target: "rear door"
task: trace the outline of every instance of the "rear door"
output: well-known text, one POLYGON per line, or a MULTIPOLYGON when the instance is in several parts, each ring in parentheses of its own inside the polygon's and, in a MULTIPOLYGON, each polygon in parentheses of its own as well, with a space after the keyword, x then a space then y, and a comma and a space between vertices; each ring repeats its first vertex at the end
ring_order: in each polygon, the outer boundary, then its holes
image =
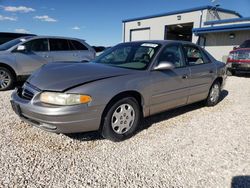
POLYGON ((17 64, 21 68, 23 76, 24 75, 29 75, 34 71, 41 67, 43 65, 54 60, 52 58, 49 54, 48 49, 48 39, 46 38, 40 38, 38 39, 34 39, 22 44, 23 45, 26 47, 26 51, 22 52, 19 52, 14 50, 13 52, 15 56, 17 64))
POLYGON ((78 57, 74 55, 74 51, 71 50, 69 43, 67 39, 51 38, 49 40, 50 54, 51 56, 55 62, 62 61, 78 61, 78 57))
POLYGON ((77 60, 78 61, 85 62, 92 61, 90 60, 94 59, 94 56, 95 54, 89 50, 87 46, 86 46, 82 43, 78 41, 74 40, 68 40, 70 45, 70 49, 72 50, 73 55, 77 60))
POLYGON ((216 68, 215 64, 211 62, 211 61, 202 50, 198 47, 194 45, 184 45, 183 48, 184 53, 186 62, 190 68, 191 72, 190 81, 190 94, 188 99, 188 103, 191 103, 205 99, 208 95, 208 93, 214 79, 214 77, 216 73, 216 68))
POLYGON ((171 70, 151 71, 152 89, 152 95, 150 104, 150 114, 156 113, 179 106, 186 105, 189 94, 189 83, 190 69, 186 66, 182 51, 181 44, 171 44, 166 47, 161 53, 157 61, 160 62, 166 61, 174 64, 175 68, 171 70))

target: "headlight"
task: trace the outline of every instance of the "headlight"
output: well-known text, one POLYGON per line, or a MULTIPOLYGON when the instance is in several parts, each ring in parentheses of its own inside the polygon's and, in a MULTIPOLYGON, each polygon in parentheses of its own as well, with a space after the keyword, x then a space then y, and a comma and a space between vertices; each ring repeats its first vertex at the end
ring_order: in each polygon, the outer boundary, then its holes
POLYGON ((73 94, 60 93, 54 92, 43 92, 40 96, 40 101, 44 103, 58 105, 67 106, 71 105, 84 104, 88 103, 92 101, 92 99, 91 97, 87 95, 73 94))

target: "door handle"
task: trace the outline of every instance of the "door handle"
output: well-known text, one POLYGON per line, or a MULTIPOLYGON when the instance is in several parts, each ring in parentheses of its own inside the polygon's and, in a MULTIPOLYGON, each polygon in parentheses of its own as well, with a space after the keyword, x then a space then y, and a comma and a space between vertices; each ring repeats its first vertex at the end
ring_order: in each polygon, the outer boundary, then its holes
POLYGON ((187 79, 188 77, 188 75, 184 75, 183 74, 182 79, 187 79))
POLYGON ((209 73, 214 73, 214 71, 212 70, 210 70, 209 73))
POLYGON ((49 56, 47 55, 43 55, 44 58, 49 58, 49 56))

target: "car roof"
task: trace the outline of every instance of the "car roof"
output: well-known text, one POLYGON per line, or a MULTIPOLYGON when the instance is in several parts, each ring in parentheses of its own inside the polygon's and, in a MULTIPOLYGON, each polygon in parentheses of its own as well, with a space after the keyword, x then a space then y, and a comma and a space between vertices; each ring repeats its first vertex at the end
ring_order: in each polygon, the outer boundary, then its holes
POLYGON ((137 44, 142 43, 155 43, 163 45, 174 43, 184 44, 195 45, 194 43, 186 41, 174 40, 141 40, 143 41, 138 41, 126 42, 123 44, 134 44, 139 43, 137 44))
POLYGON ((73 40, 77 40, 80 41, 78 40, 82 41, 86 41, 83 39, 69 37, 55 36, 34 36, 33 39, 35 38, 36 39, 43 38, 47 38, 60 39, 73 40))

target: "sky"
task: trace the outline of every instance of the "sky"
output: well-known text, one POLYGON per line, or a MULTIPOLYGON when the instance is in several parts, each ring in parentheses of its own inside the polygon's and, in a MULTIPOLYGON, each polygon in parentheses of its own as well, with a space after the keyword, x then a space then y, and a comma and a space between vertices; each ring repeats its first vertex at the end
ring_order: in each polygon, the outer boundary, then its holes
POLYGON ((207 5, 212 5, 219 4, 223 8, 230 9, 238 12, 245 17, 250 17, 250 0, 70 0, 0 0, 0 32, 27 32, 42 35, 64 36, 84 39, 91 45, 99 45, 112 46, 118 43, 122 42, 122 20, 163 13, 197 7, 207 5))

